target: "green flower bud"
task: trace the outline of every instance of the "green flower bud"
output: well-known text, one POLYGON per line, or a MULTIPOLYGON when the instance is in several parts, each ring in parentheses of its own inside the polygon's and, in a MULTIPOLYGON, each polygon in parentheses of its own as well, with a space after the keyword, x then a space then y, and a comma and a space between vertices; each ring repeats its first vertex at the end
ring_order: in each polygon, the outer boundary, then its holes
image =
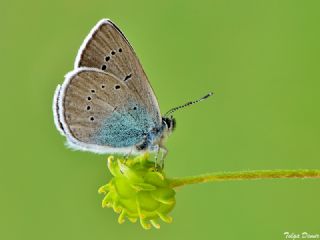
POLYGON ((150 155, 146 154, 144 155, 129 159, 115 159, 112 155, 108 159, 108 167, 111 173, 114 177, 105 185, 99 188, 98 192, 106 195, 102 201, 102 207, 107 207, 112 208, 115 212, 120 214, 118 220, 120 224, 124 222, 126 218, 132 222, 139 220, 143 228, 150 229, 152 225, 156 228, 161 228, 157 221, 160 219, 165 222, 170 223, 173 219, 167 215, 171 212, 175 205, 175 192, 169 184, 169 182, 162 170, 156 170, 154 162, 148 160, 150 155))
POLYGON ((168 215, 175 206, 175 192, 173 188, 191 184, 210 182, 238 180, 270 179, 281 178, 320 178, 320 170, 311 170, 307 169, 293 170, 265 170, 233 172, 219 172, 181 178, 176 178, 168 179, 162 170, 156 170, 154 162, 148 160, 150 155, 146 154, 132 159, 115 159, 112 155, 108 159, 108 167, 113 177, 107 184, 99 188, 99 193, 106 194, 102 202, 102 207, 106 207, 113 208, 114 212, 119 213, 118 223, 123 223, 126 218, 132 222, 139 220, 143 228, 150 229, 152 225, 156 228, 161 228, 157 221, 160 219, 169 224, 172 220, 168 215))

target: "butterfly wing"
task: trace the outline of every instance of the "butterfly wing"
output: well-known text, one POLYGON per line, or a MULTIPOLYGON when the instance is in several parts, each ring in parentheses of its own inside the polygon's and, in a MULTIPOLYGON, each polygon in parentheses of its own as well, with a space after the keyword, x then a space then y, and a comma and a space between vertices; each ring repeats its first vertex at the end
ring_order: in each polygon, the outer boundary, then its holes
POLYGON ((57 129, 60 133, 61 135, 65 136, 65 132, 60 118, 59 109, 59 104, 61 89, 61 85, 58 85, 55 91, 53 103, 53 106, 54 122, 57 129))
POLYGON ((124 82, 129 89, 135 94, 146 107, 152 118, 160 125, 161 121, 161 117, 158 103, 155 95, 150 85, 146 75, 133 49, 123 34, 110 20, 104 19, 97 23, 97 24, 91 31, 83 43, 78 53, 75 63, 75 68, 84 67, 96 68, 112 74, 124 82))
POLYGON ((83 150, 88 150, 101 153, 112 152, 126 153, 132 151, 132 147, 142 142, 149 131, 153 128, 157 126, 157 122, 151 117, 146 107, 139 97, 128 86, 126 82, 109 73, 97 69, 89 68, 78 68, 67 75, 64 83, 57 91, 54 106, 57 113, 56 120, 56 125, 62 130, 71 146, 83 150))

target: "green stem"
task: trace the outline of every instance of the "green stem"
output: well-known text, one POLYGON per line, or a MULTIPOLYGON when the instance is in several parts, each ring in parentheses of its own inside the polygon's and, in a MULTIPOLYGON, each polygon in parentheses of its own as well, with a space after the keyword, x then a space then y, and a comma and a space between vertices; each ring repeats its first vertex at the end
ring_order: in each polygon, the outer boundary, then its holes
POLYGON ((230 172, 220 172, 195 176, 181 178, 177 178, 169 179, 171 187, 179 187, 185 185, 198 183, 213 182, 220 181, 243 180, 269 179, 288 178, 296 178, 300 179, 305 178, 320 178, 320 170, 312 170, 303 169, 299 170, 258 170, 252 171, 230 172))

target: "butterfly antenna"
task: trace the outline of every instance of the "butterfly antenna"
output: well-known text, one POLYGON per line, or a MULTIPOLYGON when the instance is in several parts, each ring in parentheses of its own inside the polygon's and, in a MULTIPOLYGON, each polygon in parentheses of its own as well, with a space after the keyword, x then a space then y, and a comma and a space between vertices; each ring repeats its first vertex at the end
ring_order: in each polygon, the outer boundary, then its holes
POLYGON ((212 91, 211 93, 210 91, 208 94, 202 97, 201 98, 194 101, 191 101, 184 104, 180 106, 175 107, 171 109, 163 115, 165 116, 165 117, 180 109, 181 109, 190 105, 193 105, 194 104, 202 101, 213 95, 212 91))

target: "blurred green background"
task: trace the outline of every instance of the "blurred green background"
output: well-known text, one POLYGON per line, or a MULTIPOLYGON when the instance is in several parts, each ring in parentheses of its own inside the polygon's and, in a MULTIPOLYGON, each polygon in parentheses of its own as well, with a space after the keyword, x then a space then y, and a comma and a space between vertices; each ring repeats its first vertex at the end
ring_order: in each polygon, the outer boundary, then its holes
POLYGON ((113 210, 100 208, 102 196, 97 194, 97 189, 111 178, 106 167, 106 156, 68 150, 64 145, 65 140, 55 129, 51 107, 54 90, 58 83, 62 83, 64 74, 72 70, 77 50, 87 34, 99 19, 107 17, 113 20, 123 31, 134 47, 155 90, 163 112, 172 107, 201 96, 209 91, 214 91, 216 96, 200 104, 176 113, 177 129, 168 142, 169 154, 166 160, 166 173, 173 177, 192 175, 214 171, 234 171, 238 170, 320 168, 320 66, 320 2, 295 0, 277 1, 244 0, 152 1, 142 0, 128 1, 105 0, 77 1, 21 1, 1 1, 0 27, 2 31, 0 40, 1 82, 1 158, 0 239, 177 239, 285 239, 283 233, 287 231, 296 233, 307 232, 320 234, 319 222, 320 180, 276 180, 212 183, 184 187, 177 191, 177 205, 172 214, 174 220, 172 224, 161 223, 161 230, 144 231, 139 224, 126 223, 120 226, 113 210))

